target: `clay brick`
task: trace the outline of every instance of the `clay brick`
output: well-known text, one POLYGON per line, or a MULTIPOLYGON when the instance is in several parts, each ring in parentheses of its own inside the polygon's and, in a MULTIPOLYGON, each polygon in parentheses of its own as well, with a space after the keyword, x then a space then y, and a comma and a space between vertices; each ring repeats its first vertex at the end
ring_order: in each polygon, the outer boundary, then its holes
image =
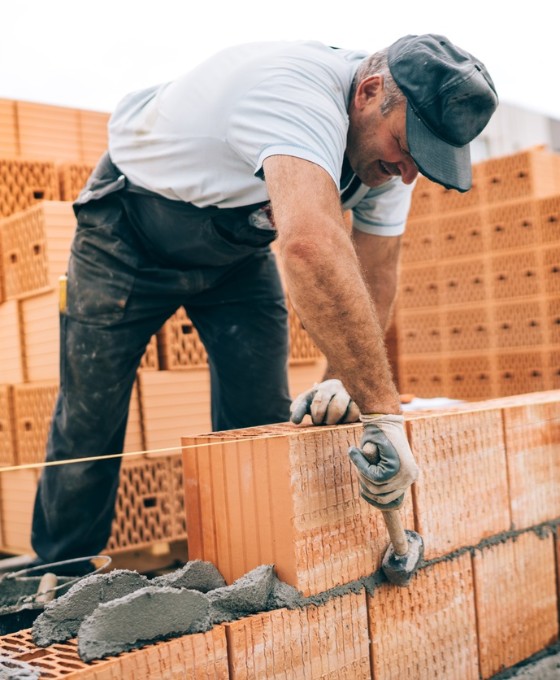
POLYGON ((484 253, 488 247, 487 228, 485 213, 479 209, 444 216, 433 227, 438 229, 440 256, 443 259, 464 256, 473 256, 484 253))
POLYGON ((422 307, 435 307, 441 303, 438 281, 438 270, 436 265, 420 265, 418 266, 403 268, 400 277, 397 294, 397 303, 400 309, 414 309, 422 307))
POLYGON ((483 167, 485 198, 488 203, 495 203, 523 198, 542 198, 558 192, 558 185, 556 179, 557 155, 542 147, 535 148, 498 158, 491 159, 485 162, 483 167))
POLYGON ((399 384, 399 388, 401 392, 414 394, 422 398, 439 397, 446 395, 447 391, 447 379, 445 373, 442 357, 439 353, 428 357, 424 356, 405 356, 400 353, 398 362, 399 384))
POLYGON ((490 409, 410 417, 407 422, 409 441, 421 471, 420 477, 413 487, 413 493, 417 530, 424 537, 426 560, 443 555, 465 546, 476 545, 483 539, 509 529, 511 524, 506 469, 506 459, 501 409, 490 409))
POLYGON ((82 162, 86 164, 96 165, 99 159, 106 150, 108 145, 108 136, 107 127, 110 116, 108 112, 103 112, 87 110, 79 110, 79 119, 80 123, 82 162))
POLYGON ((550 401, 532 401, 532 395, 527 395, 524 404, 503 409, 505 439, 507 456, 512 520, 515 528, 520 529, 527 528, 560 517, 560 461, 558 454, 560 447, 560 394, 550 391, 550 401))
POLYGON ((28 161, 18 159, 0 158, 0 217, 7 217, 19 211, 25 210, 42 200, 58 200, 59 194, 58 176, 54 162, 28 161))
POLYGON ((506 302, 495 305, 493 317, 494 315, 495 330, 494 334, 496 347, 500 348, 519 347, 535 347, 546 343, 545 334, 546 330, 544 321, 545 317, 544 302, 541 298, 535 298, 526 301, 506 302))
POLYGON ((26 374, 26 380, 33 382, 49 380, 59 381, 59 325, 60 321, 59 312, 59 294, 57 289, 23 299, 19 302, 23 324, 23 351, 25 356, 26 374))
POLYGON ((488 299, 490 291, 488 265, 485 258, 453 260, 444 260, 439 267, 438 273, 439 279, 438 284, 440 292, 440 303, 447 305, 463 305, 483 302, 488 299))
POLYGON ((162 370, 174 370, 205 366, 208 366, 207 354, 197 331, 183 307, 181 307, 168 319, 157 334, 159 361, 162 370))
POLYGON ((44 201, 36 206, 2 221, 0 233, 2 242, 2 251, 6 298, 20 298, 30 294, 58 288, 58 277, 65 273, 72 239, 75 229, 75 220, 70 203, 55 201, 44 201))
MULTIPOLYGON (((19 384, 13 387, 14 422, 18 456, 18 464, 25 464, 40 463, 44 461, 48 434, 58 393, 58 382, 37 383, 19 384)), ((137 389, 135 385, 132 394, 124 448, 125 451, 135 452, 144 450, 137 389)))
POLYGON ((513 539, 476 551, 473 562, 481 676, 488 679, 502 669, 512 666, 537 652, 556 640, 558 635, 558 620, 554 544, 552 534, 543 539, 530 531, 513 539))
POLYGON ((519 201, 512 201, 495 206, 488 209, 488 218, 490 237, 489 247, 495 251, 513 248, 533 248, 540 245, 541 239, 541 232, 537 200, 530 199, 519 201))
POLYGON ((124 458, 121 468, 120 479, 111 534, 106 550, 112 554, 133 548, 145 548, 156 542, 174 539, 173 501, 171 473, 168 458, 162 457, 157 459, 135 458, 124 458))
POLYGON ((471 558, 468 553, 452 560, 439 562, 418 571, 407 588, 384 585, 376 589, 372 596, 368 596, 369 631, 370 635, 373 676, 376 680, 401 680, 407 678, 418 680, 430 680, 437 678, 448 680, 478 680, 478 653, 471 558))
POLYGON ((39 383, 14 385, 14 420, 17 444, 18 464, 40 463, 44 461, 46 444, 58 391, 58 382, 39 383))
POLYGON ((60 199, 63 201, 74 201, 78 196, 85 185, 90 175, 94 168, 94 165, 82 163, 65 163, 58 166, 60 185, 60 199))
POLYGON ((401 246, 402 260, 404 267, 409 263, 431 262, 439 257, 440 250, 438 225, 440 221, 437 217, 431 216, 424 218, 408 219, 405 232, 402 237, 401 246))
POLYGON ((471 355, 449 355, 447 361, 443 362, 446 379, 447 390, 446 396, 456 399, 466 399, 475 400, 486 399, 498 394, 493 357, 490 353, 471 355))
MULTIPOLYGON (((274 564, 280 578, 307 595, 315 594, 370 574, 379 567, 388 544, 387 534, 381 514, 360 498, 357 478, 347 454, 349 446, 358 442, 361 431, 360 424, 332 428, 298 427, 286 424, 182 438, 185 481, 185 495, 190 559, 211 560, 229 583, 261 564, 274 564)), ((404 524, 410 528, 413 524, 409 494, 402 512, 404 524)))
POLYGON ((245 618, 232 623, 225 624, 229 655, 231 680, 251 680, 255 678, 265 678, 269 680, 295 678, 367 679, 371 678, 368 646, 367 611, 365 591, 355 594, 350 594, 328 600, 325 604, 292 610, 281 609, 245 618))
POLYGON ((541 236, 543 244, 560 241, 560 193, 557 193, 555 196, 537 201, 538 211, 539 211, 541 236))
POLYGON ((290 394, 293 399, 301 393, 310 389, 314 384, 322 381, 326 368, 326 359, 322 358, 312 363, 306 364, 293 364, 288 366, 288 377, 290 394))
POLYGON ((543 285, 543 277, 537 251, 529 249, 521 252, 494 253, 491 258, 491 294, 493 300, 525 296, 538 295, 542 293, 543 285))
POLYGON ((14 421, 13 416, 13 387, 10 385, 0 385, 0 466, 10 466, 16 464, 16 443, 15 434, 13 426, 14 421))
POLYGON ((134 382, 129 407, 129 412, 123 450, 126 453, 145 451, 145 444, 141 410, 139 394, 138 381, 134 382))
POLYGON ((63 161, 80 161, 82 156, 79 121, 79 112, 75 109, 32 102, 16 101, 20 151, 21 157, 52 160, 56 162, 63 161))
POLYGON ((140 362, 139 368, 143 371, 147 371, 151 370, 156 371, 160 369, 158 349, 157 335, 153 335, 147 345, 140 362))
POLYGON ((184 636, 144 647, 116 657, 85 663, 78 656, 76 639, 38 649, 33 643, 30 629, 0 637, 0 654, 10 659, 23 661, 41 672, 41 678, 79 680, 171 680, 187 678, 194 680, 229 680, 226 636, 223 626, 218 626, 207 632, 184 636))
POLYGON ((2 526, 2 549, 6 552, 11 552, 16 554, 33 552, 30 541, 33 504, 37 484, 39 477, 39 471, 35 469, 24 469, 4 472, 0 472, 0 504, 1 508, 0 519, 2 526))
POLYGON ((546 299, 546 332, 547 344, 552 345, 560 345, 560 298, 554 296, 546 299))
POLYGON ((436 198, 438 189, 438 185, 423 176, 418 176, 412 196, 411 204, 409 212, 409 218, 415 218, 436 213, 436 198))
POLYGON ((435 184, 435 206, 438 214, 454 212, 467 210, 481 206, 486 202, 483 164, 479 163, 474 165, 472 169, 472 187, 468 192, 462 193, 455 190, 450 190, 446 189, 440 185, 435 184))
POLYGON ((207 432, 211 430, 210 407, 210 383, 208 368, 199 368, 188 371, 139 371, 140 401, 146 448, 150 450, 167 449, 180 450, 181 435, 207 432))
POLYGON ((542 347, 542 351, 516 351, 512 350, 500 352, 497 357, 498 385, 499 395, 505 395, 542 391, 555 387, 551 382, 551 376, 546 364, 547 354, 542 347))
POLYGON ((26 366, 21 337, 22 328, 21 309, 17 301, 11 300, 0 304, 0 384, 12 384, 22 382, 26 379, 26 366))
POLYGON ((426 353, 435 353, 442 351, 442 315, 437 308, 434 312, 426 311, 418 313, 406 310, 401 311, 398 315, 400 351, 403 355, 410 355, 426 353))
POLYGON ((542 257, 544 266, 544 285, 547 294, 553 294, 558 295, 560 292, 560 245, 550 246, 544 249, 542 257))
POLYGON ((449 352, 461 352, 473 350, 485 350, 492 346, 493 338, 490 321, 491 321, 490 309, 487 305, 477 306, 468 305, 446 310, 442 315, 444 320, 444 342, 449 352))
POLYGON ((0 156, 14 157, 19 154, 19 142, 17 126, 16 103, 14 100, 4 99, 0 99, 0 156))

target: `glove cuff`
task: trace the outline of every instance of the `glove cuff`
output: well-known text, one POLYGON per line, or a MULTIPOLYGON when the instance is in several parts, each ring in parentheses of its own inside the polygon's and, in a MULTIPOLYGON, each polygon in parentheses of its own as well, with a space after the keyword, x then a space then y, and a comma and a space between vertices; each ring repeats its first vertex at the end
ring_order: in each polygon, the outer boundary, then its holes
POLYGON ((371 424, 385 423, 390 422, 394 423, 403 424, 404 422, 404 416, 396 414, 380 414, 374 413, 372 414, 360 414, 360 420, 364 425, 371 424))

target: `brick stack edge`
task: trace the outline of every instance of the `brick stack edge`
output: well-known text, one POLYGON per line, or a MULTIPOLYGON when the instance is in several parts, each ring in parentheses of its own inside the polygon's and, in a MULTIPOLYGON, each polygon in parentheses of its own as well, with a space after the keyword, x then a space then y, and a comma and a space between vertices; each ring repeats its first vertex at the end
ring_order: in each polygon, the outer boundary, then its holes
POLYGON ((465 194, 447 190, 420 176, 415 190, 403 246, 400 285, 395 316, 398 341, 398 368, 401 391, 424 397, 443 396, 465 399, 478 399, 559 388, 560 381, 560 156, 542 147, 535 148, 480 163, 474 167, 473 189, 465 194))
MULTIPOLYGON (((26 102, 0 99, 0 462, 4 467, 41 463, 59 380, 58 278, 64 274, 75 226, 72 204, 107 145, 106 125, 110 114, 26 102)), ((159 541, 186 540, 183 495, 180 482, 181 463, 179 445, 181 435, 210 431, 209 374, 206 352, 184 310, 179 310, 152 338, 143 357, 133 393, 124 452, 156 452, 124 458, 113 531, 106 551, 110 553, 146 547, 159 541)), ((29 540, 32 503, 40 469, 21 469, 0 473, 0 552, 22 553, 31 551, 29 540)), ((290 386, 294 394, 321 378, 325 361, 310 339, 290 305, 290 386)))

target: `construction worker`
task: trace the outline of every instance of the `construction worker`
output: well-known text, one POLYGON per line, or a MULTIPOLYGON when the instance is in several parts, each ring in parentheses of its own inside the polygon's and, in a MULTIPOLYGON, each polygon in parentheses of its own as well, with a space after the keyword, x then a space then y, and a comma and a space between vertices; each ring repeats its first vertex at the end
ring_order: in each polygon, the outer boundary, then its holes
MULTIPOLYGON (((62 315, 60 389, 47 446, 48 462, 122 452, 130 395, 138 366, 150 337, 183 304, 209 353, 213 429, 219 430, 301 419, 308 413, 316 425, 363 420, 363 443, 376 443, 379 462, 371 465, 356 448, 351 453, 366 500, 381 507, 395 507, 418 474, 404 431, 399 398, 388 363, 384 339, 397 286, 399 247, 418 171, 448 188, 466 191, 472 186, 469 142, 482 131, 498 104, 495 89, 485 65, 441 35, 406 36, 372 56, 315 42, 252 43, 224 50, 177 80, 129 94, 117 106, 109 122, 109 147, 74 205, 77 227, 68 267, 67 311, 62 315), (329 361, 325 380, 290 403, 287 380, 288 339, 286 306, 275 259, 269 247, 275 237, 289 295, 305 327, 329 361), (344 225, 343 210, 353 209, 352 236, 344 225)), ((39 564, 99 553, 105 546, 111 531, 120 460, 116 459, 46 467, 41 477, 34 510, 32 540, 39 564)))

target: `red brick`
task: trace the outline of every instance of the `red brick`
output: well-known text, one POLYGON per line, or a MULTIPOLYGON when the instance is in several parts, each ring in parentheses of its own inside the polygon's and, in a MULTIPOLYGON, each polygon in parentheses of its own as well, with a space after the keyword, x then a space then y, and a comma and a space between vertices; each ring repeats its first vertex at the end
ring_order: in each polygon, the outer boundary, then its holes
POLYGON ((20 153, 21 157, 57 161, 81 161, 82 157, 79 121, 79 112, 75 109, 32 102, 16 101, 20 153))
POLYGON ((64 678, 70 680, 176 680, 184 678, 195 680, 229 680, 226 637, 223 626, 218 626, 207 632, 184 636, 144 647, 116 657, 85 663, 78 656, 76 639, 39 649, 32 643, 31 629, 0 637, 0 653, 6 658, 23 661, 41 672, 41 677, 57 680, 64 678))
POLYGON ((256 677, 271 680, 288 678, 331 679, 371 679, 368 645, 367 611, 365 591, 356 594, 349 594, 328 600, 325 604, 292 610, 281 609, 245 618, 225 625, 228 644, 231 680, 251 680, 256 677))
POLYGON ((142 418, 144 430, 146 450, 171 449, 179 452, 182 435, 201 433, 211 431, 210 404, 210 382, 208 368, 199 368, 188 371, 140 371, 138 377, 142 418))
POLYGON ((50 289, 58 289, 58 278, 66 272, 71 243, 75 229, 75 220, 70 203, 54 201, 43 201, 38 205, 18 214, 3 220, 1 232, 3 265, 5 278, 6 298, 20 298, 33 293, 45 292, 50 289))
POLYGON ((44 461, 47 438, 50 427, 58 390, 58 382, 50 382, 41 384, 35 383, 14 385, 14 419, 17 443, 18 461, 19 465, 26 464, 40 463, 44 461))
POLYGON ((0 465, 5 466, 11 466, 16 464, 16 441, 14 429, 13 406, 13 387, 10 385, 0 385, 0 465))
POLYGON ((7 99, 0 99, 0 156, 7 157, 14 157, 18 155, 19 151, 19 139, 17 127, 16 101, 7 99))
POLYGON ((23 382, 26 378, 26 367, 21 335, 22 331, 21 307, 16 299, 0 304, 0 384, 11 384, 23 382))
POLYGON ((502 669, 512 666, 549 645, 558 638, 558 620, 555 560, 553 536, 549 534, 546 538, 541 538, 531 531, 476 552, 474 558, 474 576, 481 676, 488 679, 502 669))
MULTIPOLYGON (((185 466, 185 498, 189 539, 189 558, 213 561, 229 583, 261 564, 275 564, 279 577, 307 595, 318 593, 370 574, 378 568, 388 545, 387 533, 380 513, 360 498, 356 475, 347 454, 349 445, 357 443, 361 432, 360 425, 341 426, 332 428, 297 427, 286 424, 183 438, 183 458, 185 466)), ((413 523, 409 493, 403 512, 403 523, 411 529, 413 523)))
POLYGON ((507 456, 512 520, 515 527, 519 529, 526 528, 560 517, 560 458, 558 454, 560 447, 560 394, 551 391, 549 402, 531 402, 531 395, 527 395, 525 404, 503 409, 505 439, 507 456))
POLYGON ((58 176, 55 165, 52 161, 25 160, 0 158, 0 217, 7 217, 19 211, 25 210, 42 200, 59 200, 59 187, 58 176))
POLYGON ((409 417, 407 424, 410 443, 421 471, 420 478, 413 487, 413 492, 417 529, 424 538, 427 559, 445 554, 465 546, 476 545, 483 539, 509 529, 511 522, 510 518, 505 446, 503 435, 501 409, 492 409, 409 417))
POLYGON ((438 677, 444 680, 478 680, 478 655, 471 558, 468 553, 452 560, 442 561, 418 571, 407 588, 399 588, 389 585, 379 586, 368 599, 369 627, 374 680, 431 680, 438 677))

